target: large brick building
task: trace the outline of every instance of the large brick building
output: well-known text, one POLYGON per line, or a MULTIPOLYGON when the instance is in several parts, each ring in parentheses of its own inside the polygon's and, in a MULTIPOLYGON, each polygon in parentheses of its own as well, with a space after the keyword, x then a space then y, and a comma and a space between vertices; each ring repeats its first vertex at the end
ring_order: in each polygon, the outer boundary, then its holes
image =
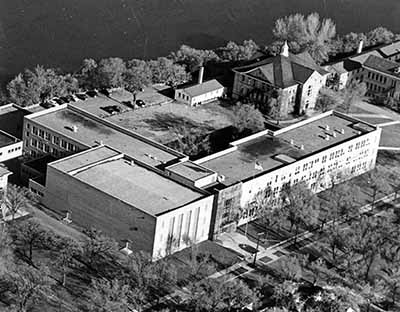
POLYGON ((281 54, 271 58, 245 66, 233 69, 235 75, 232 96, 237 99, 246 98, 256 103, 261 106, 268 106, 273 97, 277 98, 280 115, 284 116, 292 113, 297 114, 301 114, 315 107, 316 102, 319 91, 325 85, 329 73, 316 64, 308 52, 297 54, 290 53, 286 42, 282 49, 281 54))
MULTIPOLYGON (((327 64, 324 68, 331 73, 329 77, 334 77, 338 82, 337 89, 342 89, 351 82, 356 81, 365 83, 367 87, 367 95, 379 102, 384 102, 389 100, 393 100, 398 103, 400 100, 400 65, 398 62, 400 59, 400 41, 363 51, 363 44, 361 41, 357 53, 344 59, 327 64)), ((394 108, 399 109, 399 107, 394 108)))
POLYGON ((23 165, 30 189, 40 195, 44 204, 64 215, 68 211, 73 222, 85 227, 96 227, 121 241, 130 241, 133 250, 146 250, 155 258, 185 248, 188 244, 212 238, 218 233, 231 230, 238 222, 236 211, 245 211, 240 217, 239 224, 246 222, 255 217, 253 204, 255 195, 260 191, 270 189, 271 195, 277 197, 282 187, 305 181, 313 191, 318 192, 329 185, 329 181, 346 171, 346 178, 360 174, 374 167, 381 129, 345 115, 331 111, 311 118, 277 131, 266 130, 232 143, 228 149, 193 162, 187 156, 115 124, 87 111, 83 102, 78 104, 66 104, 24 116, 23 132, 25 157, 34 159, 23 165))

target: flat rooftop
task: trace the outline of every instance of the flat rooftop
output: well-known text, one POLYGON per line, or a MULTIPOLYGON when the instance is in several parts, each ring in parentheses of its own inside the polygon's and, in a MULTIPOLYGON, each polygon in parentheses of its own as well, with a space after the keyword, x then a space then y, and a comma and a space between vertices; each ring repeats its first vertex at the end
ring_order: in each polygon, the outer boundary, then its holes
POLYGON ((216 158, 203 162, 200 161, 203 166, 213 170, 225 176, 225 180, 224 184, 229 185, 239 181, 245 180, 262 172, 255 169, 255 162, 257 161, 265 172, 272 170, 284 165, 298 160, 311 154, 318 152, 366 133, 375 130, 375 128, 358 120, 346 119, 335 113, 331 114, 311 121, 305 121, 295 124, 293 128, 285 130, 285 128, 277 131, 272 135, 266 134, 237 145, 237 149, 231 152, 216 158), (329 136, 329 140, 325 139, 329 136))
POLYGON ((20 140, 17 138, 1 130, 0 131, 0 148, 16 143, 20 140))
POLYGON ((55 162, 49 165, 69 174, 79 180, 103 192, 121 200, 151 215, 155 216, 182 206, 198 199, 204 196, 203 192, 198 192, 137 164, 133 163, 122 154, 116 158, 118 152, 106 146, 100 146, 55 162))
POLYGON ((93 118, 89 118, 85 114, 70 107, 66 106, 46 113, 40 113, 36 116, 27 117, 35 122, 53 130, 90 147, 97 145, 102 142, 132 157, 149 165, 155 166, 173 161, 184 156, 181 154, 156 143, 148 140, 128 131, 122 131, 114 128, 105 122, 101 122, 93 118), (73 126, 77 126, 77 132, 72 131, 73 126))
POLYGON ((195 163, 191 161, 184 161, 186 162, 181 162, 177 164, 175 164, 166 168, 169 171, 184 177, 193 181, 209 176, 215 173, 215 172, 209 169, 195 163))

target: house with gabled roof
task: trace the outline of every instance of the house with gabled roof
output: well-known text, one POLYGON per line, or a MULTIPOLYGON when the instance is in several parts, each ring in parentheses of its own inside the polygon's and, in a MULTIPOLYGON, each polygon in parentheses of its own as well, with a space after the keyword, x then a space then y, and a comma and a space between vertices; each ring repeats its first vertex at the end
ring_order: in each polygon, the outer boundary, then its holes
POLYGON ((325 86, 328 72, 319 66, 312 58, 308 52, 297 54, 290 53, 287 43, 285 43, 280 54, 276 56, 246 66, 238 67, 233 69, 235 75, 232 96, 237 99, 246 98, 260 105, 267 105, 272 98, 277 98, 277 106, 282 116, 292 113, 297 114, 301 114, 315 107, 317 96, 321 87, 325 86))

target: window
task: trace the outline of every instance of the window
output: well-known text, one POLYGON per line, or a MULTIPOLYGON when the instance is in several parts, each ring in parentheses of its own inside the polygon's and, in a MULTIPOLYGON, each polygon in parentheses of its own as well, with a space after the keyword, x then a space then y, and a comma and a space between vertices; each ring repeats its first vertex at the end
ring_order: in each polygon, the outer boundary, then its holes
POLYGON ((32 132, 34 135, 38 135, 38 131, 37 127, 33 126, 32 131, 32 132))
POLYGON ((68 143, 67 147, 69 151, 74 151, 74 145, 70 143, 68 143))
POLYGON ((43 129, 39 129, 39 136, 43 138, 44 138, 44 133, 45 133, 43 129))
POLYGON ((322 163, 325 163, 327 159, 327 155, 324 155, 322 158, 322 163))
POLYGON ((43 150, 43 142, 39 141, 38 144, 38 149, 43 150))
POLYGON ((62 138, 61 143, 61 147, 65 149, 67 149, 67 147, 68 143, 64 140, 62 138))
POLYGON ((44 151, 47 153, 51 152, 50 151, 50 146, 46 144, 44 144, 44 151))
POLYGON ((38 143, 36 139, 31 139, 31 146, 36 147, 37 147, 37 143, 38 143))
POLYGON ((52 139, 53 143, 53 144, 58 145, 60 144, 60 140, 59 137, 53 136, 53 141, 52 139))

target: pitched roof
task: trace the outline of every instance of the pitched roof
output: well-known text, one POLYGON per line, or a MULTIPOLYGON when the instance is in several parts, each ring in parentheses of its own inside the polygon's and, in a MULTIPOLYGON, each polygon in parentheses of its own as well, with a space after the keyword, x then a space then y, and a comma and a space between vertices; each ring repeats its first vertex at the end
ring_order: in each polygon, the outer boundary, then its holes
POLYGON ((281 88, 285 88, 299 83, 303 83, 311 76, 314 71, 316 71, 322 75, 328 73, 318 65, 317 65, 308 52, 304 52, 299 54, 289 54, 289 57, 279 55, 245 66, 235 68, 234 71, 245 73, 256 78, 261 79, 281 88))
POLYGON ((400 64, 383 58, 372 55, 368 57, 368 59, 364 62, 364 66, 374 69, 378 71, 393 75, 400 77, 400 75, 394 71, 400 67, 400 64))
POLYGON ((212 80, 207 81, 200 84, 197 84, 188 88, 180 89, 192 97, 198 96, 206 93, 218 90, 222 88, 224 88, 216 79, 212 79, 212 80))

